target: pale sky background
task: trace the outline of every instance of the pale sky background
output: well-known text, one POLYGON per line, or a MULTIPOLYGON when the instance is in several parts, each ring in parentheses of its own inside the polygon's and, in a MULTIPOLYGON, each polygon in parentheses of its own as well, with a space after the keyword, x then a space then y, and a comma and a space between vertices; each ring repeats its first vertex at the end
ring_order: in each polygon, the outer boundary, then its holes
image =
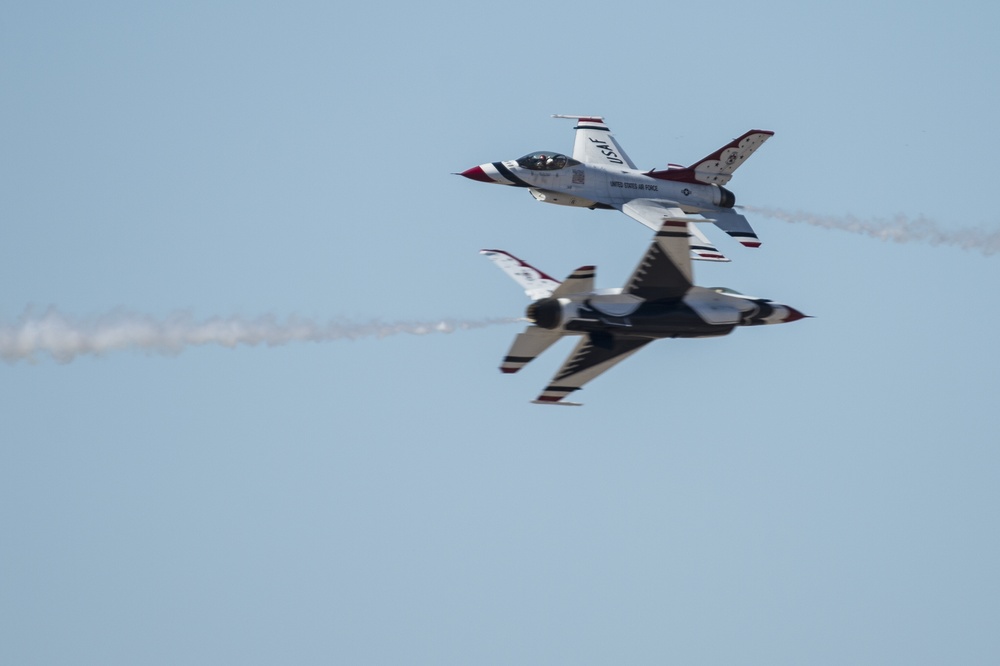
MULTIPOLYGON (((530 405, 572 347, 566 340, 515 376, 496 370, 521 325, 279 346, 186 348, 173 356, 130 350, 60 362, 46 354, 0 363, 0 664, 996 664, 1000 659, 1000 473, 997 333, 1000 254, 920 242, 898 243, 750 214, 763 246, 746 250, 711 226, 703 229, 734 261, 695 265, 697 282, 775 299, 816 317, 792 324, 739 330, 722 339, 659 341, 587 386, 576 409, 530 405)), ((833 217, 928 219, 945 231, 998 233, 996 138, 1000 125, 1000 8, 988 2, 467 3, 87 3, 7 2, 0 31, 0 327, 55 309, 81 319, 123 311, 153 317, 294 317, 359 323, 519 317, 528 299, 477 250, 503 247, 559 278, 582 264, 597 264, 599 287, 620 287, 650 242, 650 230, 618 213, 540 205, 522 190, 470 182, 451 173, 540 149, 572 151, 572 125, 552 113, 602 115, 640 168, 692 162, 753 127, 776 131, 729 184, 741 203, 833 217)))

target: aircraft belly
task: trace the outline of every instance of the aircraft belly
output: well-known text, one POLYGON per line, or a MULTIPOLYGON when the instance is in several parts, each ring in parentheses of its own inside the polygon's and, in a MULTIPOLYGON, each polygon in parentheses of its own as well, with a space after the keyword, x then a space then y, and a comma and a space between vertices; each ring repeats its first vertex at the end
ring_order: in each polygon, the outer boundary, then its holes
POLYGON ((575 332, 620 334, 635 337, 661 338, 680 337, 702 337, 728 334, 734 327, 736 323, 724 322, 714 323, 706 321, 699 313, 682 302, 666 304, 646 303, 631 315, 617 316, 601 312, 592 308, 583 307, 577 310, 574 318, 566 323, 565 330, 575 332))
POLYGON ((634 317, 633 325, 644 334, 654 337, 699 337, 707 335, 719 335, 727 333, 732 329, 731 325, 708 323, 694 311, 687 307, 681 305, 668 314, 646 317, 634 317))
POLYGON ((529 192, 536 200, 541 202, 569 206, 591 208, 597 206, 599 202, 581 196, 572 190, 564 192, 535 188, 530 188, 529 192))

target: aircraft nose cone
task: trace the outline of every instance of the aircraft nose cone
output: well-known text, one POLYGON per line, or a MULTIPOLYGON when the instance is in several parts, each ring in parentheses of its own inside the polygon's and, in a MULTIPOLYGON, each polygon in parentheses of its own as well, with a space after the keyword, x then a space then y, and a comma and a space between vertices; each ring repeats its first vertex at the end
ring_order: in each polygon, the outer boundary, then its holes
POLYGON ((805 315, 799 311, 789 306, 785 306, 789 313, 783 320, 783 323, 793 322, 808 317, 808 315, 805 315))
POLYGON ((480 166, 475 166, 464 171, 459 174, 467 178, 480 182, 491 183, 496 182, 488 176, 480 166))

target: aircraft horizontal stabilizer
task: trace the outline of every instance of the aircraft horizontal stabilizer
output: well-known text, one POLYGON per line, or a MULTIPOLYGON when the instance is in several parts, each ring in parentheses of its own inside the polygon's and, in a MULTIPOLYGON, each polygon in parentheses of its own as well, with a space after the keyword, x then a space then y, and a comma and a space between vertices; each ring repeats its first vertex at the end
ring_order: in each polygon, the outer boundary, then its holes
POLYGON ((706 261, 725 262, 730 262, 731 260, 721 253, 698 228, 697 225, 689 221, 688 226, 691 259, 706 261))
POLYGON ((545 329, 532 325, 527 328, 524 332, 518 335, 504 359, 500 367, 501 372, 507 374, 514 373, 518 371, 546 350, 563 336, 561 332, 545 329))
POLYGON ((646 226, 655 231, 661 230, 664 222, 683 222, 687 224, 689 233, 690 255, 691 259, 708 261, 729 262, 730 260, 716 248, 694 223, 704 221, 699 218, 690 218, 686 216, 678 203, 674 201, 655 199, 635 199, 620 206, 622 212, 646 226))
POLYGON ((704 213, 708 221, 712 222, 720 229, 747 247, 756 248, 761 244, 757 236, 746 217, 738 213, 719 210, 704 213))
POLYGON ((583 266, 578 268, 557 287, 551 295, 555 298, 559 298, 570 294, 590 292, 594 290, 594 283, 596 272, 596 266, 583 266))

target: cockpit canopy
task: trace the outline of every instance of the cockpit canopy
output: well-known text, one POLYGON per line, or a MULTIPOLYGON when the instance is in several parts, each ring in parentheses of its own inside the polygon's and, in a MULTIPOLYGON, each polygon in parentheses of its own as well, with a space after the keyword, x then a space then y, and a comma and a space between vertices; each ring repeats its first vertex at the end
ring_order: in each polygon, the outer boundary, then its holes
POLYGON ((517 160, 518 165, 527 169, 541 171, 549 171, 558 170, 570 166, 580 164, 580 162, 565 155, 549 151, 538 151, 525 156, 517 160))

